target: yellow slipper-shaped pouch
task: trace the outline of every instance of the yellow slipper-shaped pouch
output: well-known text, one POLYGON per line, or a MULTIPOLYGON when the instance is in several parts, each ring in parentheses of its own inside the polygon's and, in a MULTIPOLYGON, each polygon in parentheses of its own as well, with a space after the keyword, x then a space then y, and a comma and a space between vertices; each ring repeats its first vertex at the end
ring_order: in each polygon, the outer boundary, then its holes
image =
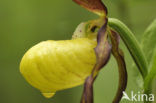
MULTIPOLYGON (((83 84, 86 78, 86 77, 90 75, 93 68, 96 63, 96 56, 94 50, 96 46, 96 41, 88 38, 83 37, 81 38, 77 38, 70 40, 66 40, 54 41, 52 40, 44 41, 36 45, 29 49, 23 57, 20 64, 20 71, 27 81, 34 87, 38 89, 42 92, 44 96, 48 98, 54 96, 55 92, 60 90, 69 88, 83 84)), ((77 35, 78 32, 74 33, 77 35)), ((83 26, 82 23, 81 26, 83 26)))

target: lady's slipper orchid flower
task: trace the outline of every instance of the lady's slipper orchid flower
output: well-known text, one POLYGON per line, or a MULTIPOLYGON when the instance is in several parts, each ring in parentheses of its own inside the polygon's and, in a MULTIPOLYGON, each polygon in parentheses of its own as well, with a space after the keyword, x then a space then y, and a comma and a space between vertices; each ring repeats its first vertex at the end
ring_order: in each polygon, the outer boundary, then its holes
POLYGON ((84 89, 81 101, 81 103, 93 103, 93 84, 101 68, 106 65, 110 57, 111 51, 116 59, 119 67, 119 77, 120 82, 119 86, 118 91, 114 99, 113 103, 118 103, 122 96, 122 91, 124 91, 126 87, 127 81, 127 75, 126 68, 122 51, 118 48, 119 42, 119 35, 112 29, 108 27, 107 9, 103 3, 99 0, 72 0, 74 1, 83 7, 97 14, 101 17, 99 19, 93 20, 86 22, 80 24, 76 29, 73 35, 71 40, 60 40, 56 41, 52 40, 44 41, 34 46, 27 51, 23 57, 20 64, 20 71, 26 80, 34 87, 40 90, 45 97, 49 98, 53 96, 57 91, 65 89, 74 87, 80 85, 84 83, 84 89))
POLYGON ((91 73, 96 63, 96 55, 94 49, 95 48, 97 44, 96 39, 97 35, 97 31, 93 30, 94 29, 98 29, 104 21, 101 19, 97 19, 99 20, 94 20, 82 23, 77 27, 73 35, 71 40, 60 40, 56 41, 52 40, 44 41, 34 46, 27 51, 23 57, 21 61, 20 67, 20 71, 25 78, 31 85, 40 90, 45 97, 49 98, 54 95, 56 91, 74 87, 83 84, 85 80, 91 73))

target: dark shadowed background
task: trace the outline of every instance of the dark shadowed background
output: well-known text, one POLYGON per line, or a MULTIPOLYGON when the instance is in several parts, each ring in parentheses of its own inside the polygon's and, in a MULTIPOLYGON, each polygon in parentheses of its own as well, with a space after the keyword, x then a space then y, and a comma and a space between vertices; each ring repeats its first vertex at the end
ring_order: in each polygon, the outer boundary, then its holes
MULTIPOLYGON (((39 91, 28 84, 22 76, 19 71, 19 64, 22 57, 25 52, 32 46, 42 41, 50 39, 52 40, 56 40, 71 39, 72 34, 76 27, 80 22, 90 20, 98 17, 77 5, 71 0, 0 0, 0 103, 80 103, 80 100, 82 92, 82 86, 77 87, 70 89, 58 92, 56 94, 53 98, 47 99, 42 96, 39 91)), ((129 26, 133 31, 140 42, 142 34, 147 26, 151 23, 156 16, 156 0, 103 0, 107 7, 108 7, 109 17, 114 17, 119 19, 129 26)), ((95 103, 111 103, 116 91, 118 83, 118 75, 117 66, 115 61, 113 57, 112 57, 109 63, 100 73, 95 83, 94 87, 95 99, 95 103)), ((121 47, 125 53, 125 57, 127 65, 128 73, 129 73, 127 93, 130 94, 130 91, 134 91, 136 94, 139 90, 138 85, 140 84, 136 82, 138 72, 134 71, 132 67, 133 64, 132 59, 129 54, 122 42, 121 47)), ((130 103, 127 101, 122 101, 122 103, 130 103)))

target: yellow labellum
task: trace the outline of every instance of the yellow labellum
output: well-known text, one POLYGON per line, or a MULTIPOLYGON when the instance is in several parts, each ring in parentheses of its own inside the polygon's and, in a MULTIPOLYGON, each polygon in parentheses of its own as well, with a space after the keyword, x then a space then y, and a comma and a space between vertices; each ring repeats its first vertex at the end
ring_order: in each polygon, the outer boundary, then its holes
POLYGON ((47 98, 50 98, 54 96, 56 94, 54 93, 42 93, 43 96, 47 98))
POLYGON ((87 38, 77 38, 79 39, 68 40, 54 41, 50 40, 42 42, 34 46, 29 50, 26 53, 23 57, 21 62, 20 65, 20 71, 27 81, 34 87, 38 89, 42 92, 44 96, 48 98, 52 97, 55 93, 56 91, 73 87, 77 86, 85 82, 86 77, 90 75, 93 68, 96 63, 96 56, 94 50, 96 46, 96 41, 91 40, 87 38))

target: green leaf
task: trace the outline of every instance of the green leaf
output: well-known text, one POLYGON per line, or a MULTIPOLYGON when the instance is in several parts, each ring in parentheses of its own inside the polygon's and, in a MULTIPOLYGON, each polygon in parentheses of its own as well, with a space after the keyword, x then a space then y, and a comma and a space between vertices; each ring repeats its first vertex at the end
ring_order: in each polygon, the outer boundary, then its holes
POLYGON ((156 47, 156 19, 155 19, 146 30, 143 36, 141 45, 143 52, 144 50, 145 56, 147 59, 148 64, 150 64, 153 54, 154 50, 156 47))
POLYGON ((153 77, 152 86, 152 92, 156 97, 156 74, 154 78, 153 77))
POLYGON ((134 35, 127 26, 120 21, 116 19, 110 18, 109 17, 108 23, 111 28, 118 32, 120 36, 124 42, 133 58, 133 59, 135 62, 139 70, 142 75, 143 78, 145 78, 147 74, 147 62, 142 50, 141 49, 141 48, 137 40, 134 35))
POLYGON ((152 93, 156 95, 156 19, 155 19, 146 30, 143 36, 142 41, 142 45, 141 45, 147 59, 148 63, 148 70, 149 72, 144 82, 144 90, 146 94, 148 94, 152 93))
POLYGON ((152 93, 156 95, 156 47, 155 50, 153 52, 153 58, 151 62, 149 67, 150 69, 150 71, 147 76, 144 83, 144 90, 146 94, 148 94, 152 93))

